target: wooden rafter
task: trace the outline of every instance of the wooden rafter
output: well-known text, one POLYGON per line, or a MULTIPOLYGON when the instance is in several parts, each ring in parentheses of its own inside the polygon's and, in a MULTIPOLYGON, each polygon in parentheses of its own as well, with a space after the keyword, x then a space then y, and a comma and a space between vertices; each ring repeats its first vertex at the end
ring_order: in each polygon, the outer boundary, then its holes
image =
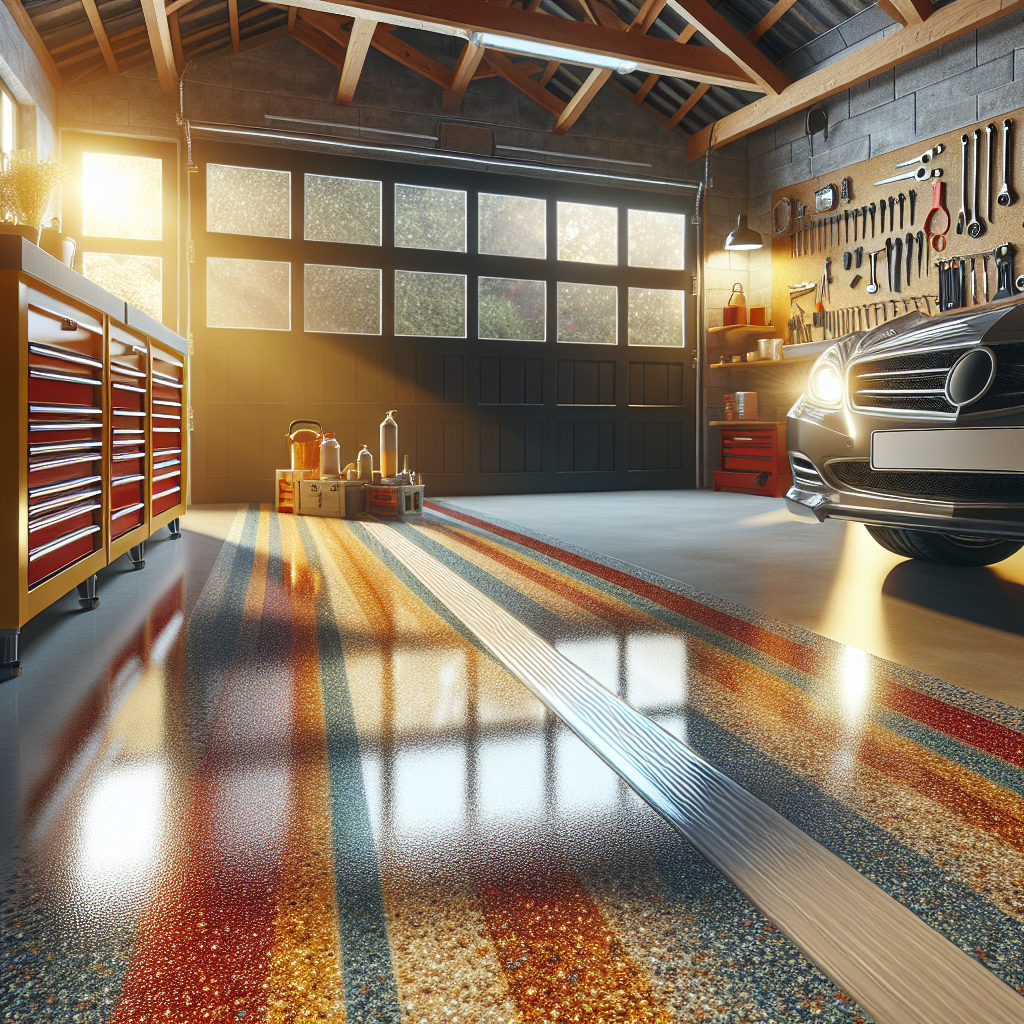
POLYGON ((487 60, 497 73, 557 118, 563 113, 566 104, 552 93, 528 76, 522 68, 514 63, 504 54, 491 50, 487 50, 487 60))
POLYGON ((740 67, 769 93, 780 93, 790 85, 791 81, 787 75, 763 54, 738 30, 733 26, 706 0, 668 0, 669 5, 699 31, 720 50, 732 57, 740 67))
POLYGON ((230 32, 233 52, 239 52, 240 40, 240 35, 238 9, 238 0, 228 0, 228 11, 230 32))
POLYGON ((888 12, 894 12, 894 19, 905 26, 919 24, 928 19, 934 11, 929 0, 888 0, 884 5, 880 2, 879 6, 883 6, 888 12))
POLYGON ((697 84, 691 94, 666 123, 667 130, 671 131, 675 129, 705 94, 709 87, 704 84, 697 84))
POLYGON ((177 85, 177 77, 169 27, 164 0, 141 0, 143 12, 162 92, 166 95, 173 95, 177 85))
POLYGON ((759 92, 766 88, 758 83, 729 56, 711 47, 679 44, 671 40, 635 33, 624 33, 612 28, 526 12, 520 9, 476 0, 296 0, 296 6, 323 11, 333 6, 340 15, 363 11, 384 23, 416 23, 428 31, 492 32, 527 41, 561 46, 635 62, 639 69, 689 80, 759 92))
POLYGON ((96 41, 105 63, 111 76, 119 74, 118 68, 106 31, 99 14, 95 0, 82 0, 83 6, 93 31, 96 41))
POLYGON ((894 32, 852 52, 797 81, 780 96, 763 97, 715 122, 689 137, 687 141, 687 158, 694 161, 709 149, 716 149, 791 114, 880 74, 902 63, 1024 7, 1024 0, 956 0, 944 7, 935 10, 926 22, 894 32))
POLYGON ((315 29, 302 18, 295 23, 291 36, 309 49, 341 70, 344 65, 345 52, 344 48, 315 29))
POLYGON ((446 91, 443 98, 443 108, 447 111, 454 111, 460 108, 469 84, 478 74, 484 54, 484 48, 467 41, 464 45, 455 69, 453 73, 451 89, 446 91))
POLYGON ((179 71, 184 68, 185 63, 180 30, 179 17, 178 13, 174 13, 169 16, 168 21, 173 53, 176 67, 179 71))
POLYGON ((346 105, 350 103, 354 95, 366 56, 377 28, 377 21, 365 18, 356 18, 351 29, 349 43, 346 48, 344 65, 340 76, 336 100, 339 105, 346 105))
POLYGON ((747 39, 753 43, 759 39, 774 26, 777 21, 795 4, 797 0, 777 0, 761 20, 747 33, 747 39))
POLYGON ((22 5, 21 0, 4 0, 5 4, 36 57, 39 61, 55 90, 64 91, 65 86, 62 76, 34 24, 22 5))

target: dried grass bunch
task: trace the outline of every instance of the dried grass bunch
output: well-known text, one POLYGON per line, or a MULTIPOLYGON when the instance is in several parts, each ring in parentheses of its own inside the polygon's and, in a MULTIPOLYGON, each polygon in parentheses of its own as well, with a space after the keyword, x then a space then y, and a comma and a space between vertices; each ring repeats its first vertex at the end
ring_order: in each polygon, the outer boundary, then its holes
POLYGON ((71 171, 54 156, 38 158, 28 150, 15 150, 4 155, 0 171, 0 210, 4 221, 36 227, 41 226, 53 200, 57 187, 71 184, 71 171))

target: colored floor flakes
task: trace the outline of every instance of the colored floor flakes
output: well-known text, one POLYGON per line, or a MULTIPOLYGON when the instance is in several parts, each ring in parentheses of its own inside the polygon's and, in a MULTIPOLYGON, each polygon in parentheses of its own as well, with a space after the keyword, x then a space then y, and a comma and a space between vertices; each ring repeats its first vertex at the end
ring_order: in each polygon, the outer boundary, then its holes
MULTIPOLYGON (((303 519, 252 507, 242 512, 186 622, 178 589, 156 595, 132 647, 110 652, 110 670, 68 722, 75 737, 57 752, 44 788, 17 800, 17 839, 3 871, 0 1022, 44 1021, 477 1022, 853 1021, 866 1019, 850 999, 477 642, 454 616, 359 524, 303 519)), ((1012 712, 951 699, 949 690, 816 638, 804 637, 637 571, 439 506, 418 525, 395 527, 573 660, 1016 987, 1024 986, 1024 781, 1012 712)))

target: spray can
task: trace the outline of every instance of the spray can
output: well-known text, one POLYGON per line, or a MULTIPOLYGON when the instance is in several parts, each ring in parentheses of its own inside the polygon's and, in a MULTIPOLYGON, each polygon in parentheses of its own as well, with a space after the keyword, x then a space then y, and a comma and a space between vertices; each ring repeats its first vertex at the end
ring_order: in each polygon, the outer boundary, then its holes
POLYGON ((389 410, 380 427, 380 468, 383 478, 395 478, 398 474, 398 464, 397 424, 393 418, 395 410, 389 410))
POLYGON ((334 432, 324 432, 324 438, 319 447, 320 479, 341 479, 340 447, 334 432))
POLYGON ((357 457, 357 461, 359 472, 359 480, 367 482, 372 482, 373 474, 373 461, 372 454, 364 443, 357 457))

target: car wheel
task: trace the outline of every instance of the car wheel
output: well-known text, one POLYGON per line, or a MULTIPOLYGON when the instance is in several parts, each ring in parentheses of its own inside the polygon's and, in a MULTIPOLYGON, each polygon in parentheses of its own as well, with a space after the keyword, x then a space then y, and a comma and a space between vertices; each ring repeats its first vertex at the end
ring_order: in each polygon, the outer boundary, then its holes
POLYGON ((985 566, 1004 560, 1020 550, 1024 543, 1000 539, 951 534, 945 534, 899 528, 868 525, 866 530, 881 546, 898 555, 949 565, 962 566, 985 566))

